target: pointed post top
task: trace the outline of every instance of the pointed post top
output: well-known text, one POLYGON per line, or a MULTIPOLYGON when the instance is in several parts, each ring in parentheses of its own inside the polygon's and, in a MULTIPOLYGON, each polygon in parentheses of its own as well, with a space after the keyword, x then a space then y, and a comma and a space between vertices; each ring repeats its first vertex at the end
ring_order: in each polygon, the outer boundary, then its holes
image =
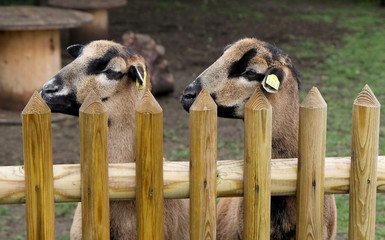
POLYGON ((312 109, 319 108, 326 108, 327 106, 327 105, 321 94, 318 89, 319 88, 313 87, 300 105, 301 108, 308 108, 312 109))
POLYGON ((216 104, 208 92, 204 89, 202 89, 192 106, 190 107, 190 111, 198 111, 215 110, 217 109, 217 105, 216 104))
POLYGON ((79 110, 79 112, 81 112, 91 114, 97 114, 106 112, 106 110, 103 104, 100 99, 97 95, 93 90, 91 90, 85 99, 79 110))
POLYGON ((380 107, 380 103, 378 101, 376 97, 368 85, 366 84, 355 100, 354 103, 354 105, 364 106, 371 107, 380 107))
POLYGON ((269 109, 271 108, 271 104, 263 93, 259 85, 253 94, 247 102, 245 106, 245 108, 254 109, 269 109))
POLYGON ((156 113, 160 113, 163 111, 161 107, 149 90, 147 89, 140 102, 139 105, 136 110, 137 112, 146 113, 150 113, 154 114, 156 113))
POLYGON ((22 112, 22 115, 35 114, 49 113, 51 111, 47 104, 45 102, 37 91, 35 90, 29 101, 25 107, 22 112))

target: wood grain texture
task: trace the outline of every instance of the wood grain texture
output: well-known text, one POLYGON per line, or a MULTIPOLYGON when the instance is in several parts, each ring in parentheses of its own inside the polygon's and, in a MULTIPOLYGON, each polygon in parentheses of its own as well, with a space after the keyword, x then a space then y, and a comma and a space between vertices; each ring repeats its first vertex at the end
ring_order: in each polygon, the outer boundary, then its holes
POLYGON ((353 110, 352 137, 350 193, 349 224, 349 239, 356 240, 367 239, 365 240, 375 239, 376 197, 377 175, 377 167, 379 136, 380 112, 380 104, 367 84, 358 96, 354 101, 353 110))
POLYGON ((190 239, 197 239, 216 240, 216 187, 217 173, 216 169, 217 151, 217 106, 207 91, 202 90, 196 99, 194 103, 190 108, 190 239))
POLYGON ((324 164, 326 144, 327 105, 321 95, 317 88, 313 87, 305 98, 300 106, 299 117, 299 143, 297 193, 297 223, 296 240, 306 239, 310 240, 314 239, 323 240, 323 217, 324 195, 324 164))
POLYGON ((80 151, 81 175, 82 229, 83 239, 110 239, 109 214, 108 176, 107 123, 107 113, 105 108, 95 93, 92 90, 86 98, 79 111, 80 131, 80 151))
POLYGON ((270 200, 271 164, 272 130, 272 107, 259 87, 255 92, 245 106, 245 130, 244 171, 244 222, 243 239, 248 239, 252 240, 261 239, 270 239, 270 200))
POLYGON ((17 30, 48 30, 67 28, 71 28, 81 26, 85 24, 91 23, 93 18, 91 14, 73 10, 45 7, 23 6, 7 6, 5 7, 0 7, 0 30, 8 30, 12 31, 17 30))
POLYGON ((163 124, 162 126, 163 111, 152 95, 147 89, 136 111, 136 196, 137 218, 137 237, 139 240, 156 239, 164 239, 163 214, 163 124))
POLYGON ((61 67, 60 42, 60 32, 57 30, 43 30, 41 31, 0 31, 0 107, 10 109, 23 109, 33 92, 41 88, 45 82, 57 73, 61 67))
MULTIPOLYGON (((54 186, 54 192, 55 202, 80 202, 80 164, 59 164, 53 166, 54 186)), ((244 160, 219 160, 217 163, 217 197, 243 196, 243 172, 244 160)), ((135 163, 113 164, 109 163, 109 195, 111 200, 122 200, 135 199, 135 176, 136 172, 135 163)), ((164 197, 168 199, 177 199, 189 197, 189 161, 164 161, 164 197)), ((25 203, 25 188, 24 183, 25 171, 23 166, 0 166, 0 204, 16 204, 25 203)), ((292 195, 296 194, 297 159, 271 159, 271 194, 275 196, 292 195)), ((325 159, 325 182, 324 184, 325 194, 345 194, 349 193, 350 170, 351 166, 350 157, 333 157, 325 159)), ((385 193, 385 156, 379 156, 377 170, 377 193, 385 193)))
POLYGON ((52 155, 51 128, 51 121, 50 110, 38 93, 35 91, 22 113, 24 161, 25 175, 26 205, 27 238, 31 240, 50 239, 55 239, 54 226, 54 206, 53 183, 53 173, 52 168, 53 164, 52 155))

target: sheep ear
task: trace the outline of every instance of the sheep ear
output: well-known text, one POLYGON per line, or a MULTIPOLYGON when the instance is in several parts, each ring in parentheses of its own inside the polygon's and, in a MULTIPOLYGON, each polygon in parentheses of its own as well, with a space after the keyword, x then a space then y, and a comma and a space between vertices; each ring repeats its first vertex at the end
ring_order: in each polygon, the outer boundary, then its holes
POLYGON ((144 89, 146 85, 146 75, 147 75, 145 70, 140 66, 138 66, 132 65, 129 70, 129 72, 133 79, 135 79, 137 88, 140 90, 144 89))
POLYGON ((276 67, 271 67, 266 71, 265 76, 261 84, 262 84, 262 86, 267 92, 271 93, 275 93, 281 90, 282 88, 282 83, 285 77, 285 73, 282 68, 276 67))
POLYGON ((72 45, 68 47, 67 46, 67 51, 71 56, 75 57, 75 58, 79 56, 83 47, 83 45, 79 44, 74 44, 76 45, 72 45))

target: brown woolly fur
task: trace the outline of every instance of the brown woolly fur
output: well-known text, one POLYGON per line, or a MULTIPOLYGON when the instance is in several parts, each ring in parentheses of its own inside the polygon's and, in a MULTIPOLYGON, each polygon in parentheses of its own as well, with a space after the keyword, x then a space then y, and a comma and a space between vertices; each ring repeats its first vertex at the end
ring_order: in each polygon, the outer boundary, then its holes
MULTIPOLYGON (((298 147, 299 83, 298 74, 289 56, 277 48, 265 42, 252 38, 247 38, 238 41, 226 47, 222 55, 208 68, 204 71, 191 83, 186 87, 181 98, 181 102, 184 108, 188 111, 201 89, 206 89, 214 99, 218 107, 218 116, 243 119, 245 104, 259 85, 272 106, 272 159, 297 157, 298 147), (279 81, 279 88, 274 92, 262 81, 269 74, 275 74, 279 81)), ((296 223, 296 198, 292 196, 288 197, 282 196, 273 196, 271 200, 271 240, 286 240, 295 239, 296 223)), ((218 217, 217 239, 226 240, 235 240, 242 239, 243 231, 243 198, 222 198, 217 205, 218 217)), ((324 220, 323 239, 335 239, 337 226, 335 199, 333 195, 325 195, 324 204, 324 220)))
MULTIPOLYGON (((41 95, 53 112, 61 112, 78 116, 78 109, 90 91, 94 91, 102 101, 107 110, 109 124, 108 131, 108 158, 110 163, 120 163, 134 161, 135 157, 135 110, 146 90, 138 90, 135 82, 138 77, 144 77, 143 71, 147 71, 144 59, 126 47, 111 41, 95 41, 81 47, 69 47, 69 52, 77 58, 61 70, 43 86, 41 95)), ((135 201, 123 201, 121 202, 110 202, 110 227, 111 239, 136 239, 136 214, 135 201)), ((189 219, 188 215, 188 200, 164 200, 164 223, 165 239, 187 239, 189 219)), ((71 230, 71 239, 82 239, 81 227, 81 205, 80 202, 76 210, 71 230)), ((146 83, 146 88, 151 89, 150 79, 147 74, 146 83)))

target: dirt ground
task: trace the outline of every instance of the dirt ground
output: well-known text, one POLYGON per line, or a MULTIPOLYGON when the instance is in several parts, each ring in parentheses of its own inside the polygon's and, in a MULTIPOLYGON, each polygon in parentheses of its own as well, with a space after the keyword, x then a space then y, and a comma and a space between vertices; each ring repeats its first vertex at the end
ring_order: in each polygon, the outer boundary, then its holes
MULTIPOLYGON (((140 1, 129 1, 125 7, 110 10, 110 38, 120 43, 122 34, 126 31, 131 31, 148 34, 166 48, 166 56, 175 79, 175 91, 168 95, 156 97, 164 111, 164 155, 169 159, 182 159, 187 160, 188 138, 188 114, 184 111, 179 102, 179 97, 186 85, 190 82, 219 56, 226 45, 244 37, 256 37, 279 47, 283 45, 298 44, 298 38, 314 38, 332 45, 338 44, 341 36, 341 29, 337 29, 332 23, 324 23, 298 20, 294 17, 299 13, 305 13, 312 9, 320 9, 331 6, 336 3, 325 1, 310 4, 272 1, 238 1, 235 5, 234 1, 187 1, 179 2, 171 1, 163 2, 144 0, 140 1)), ((79 139, 77 118, 69 117, 52 124, 54 163, 79 163, 79 139)), ((218 128, 218 159, 241 159, 243 152, 243 121, 219 119, 218 128)), ((23 163, 22 136, 22 130, 21 125, 4 125, 0 126, 0 165, 18 165, 23 163)), ((7 206, 10 210, 20 217, 8 219, 0 219, 0 239, 20 239, 15 237, 15 232, 19 234, 21 238, 25 237, 24 206, 7 206)), ((66 213, 56 218, 56 233, 58 237, 67 235, 71 220, 70 214, 66 213)), ((303 71, 324 60, 310 61, 297 58, 295 52, 290 52, 298 70, 303 71)), ((63 54, 64 59, 68 59, 68 55, 63 54)))

